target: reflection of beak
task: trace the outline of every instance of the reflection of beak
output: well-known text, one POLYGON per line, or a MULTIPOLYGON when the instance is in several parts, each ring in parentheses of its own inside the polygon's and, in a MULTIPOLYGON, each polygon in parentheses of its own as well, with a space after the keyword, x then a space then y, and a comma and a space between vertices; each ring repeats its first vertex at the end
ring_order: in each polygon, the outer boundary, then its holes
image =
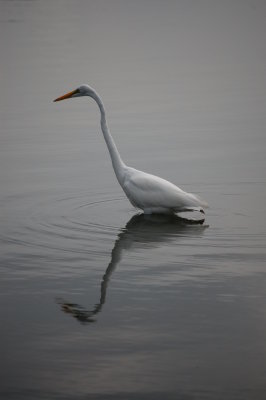
POLYGON ((66 99, 71 98, 74 94, 78 93, 78 92, 77 88, 76 90, 70 92, 65 94, 65 95, 59 97, 54 100, 54 102, 60 101, 66 99))

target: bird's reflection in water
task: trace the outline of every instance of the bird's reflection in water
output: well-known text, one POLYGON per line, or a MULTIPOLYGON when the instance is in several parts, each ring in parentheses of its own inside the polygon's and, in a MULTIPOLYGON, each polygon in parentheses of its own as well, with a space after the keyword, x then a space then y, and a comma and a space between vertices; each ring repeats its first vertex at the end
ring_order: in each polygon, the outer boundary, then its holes
POLYGON ((161 243, 169 242, 179 237, 200 235, 208 226, 203 224, 205 219, 197 220, 189 220, 181 218, 176 215, 151 215, 137 214, 132 217, 118 235, 113 248, 110 262, 104 274, 101 282, 100 301, 91 309, 87 309, 78 304, 68 302, 61 298, 57 299, 58 304, 60 304, 62 311, 71 315, 83 324, 95 322, 95 315, 101 311, 105 303, 106 299, 108 284, 111 276, 122 257, 123 250, 158 247, 161 243))

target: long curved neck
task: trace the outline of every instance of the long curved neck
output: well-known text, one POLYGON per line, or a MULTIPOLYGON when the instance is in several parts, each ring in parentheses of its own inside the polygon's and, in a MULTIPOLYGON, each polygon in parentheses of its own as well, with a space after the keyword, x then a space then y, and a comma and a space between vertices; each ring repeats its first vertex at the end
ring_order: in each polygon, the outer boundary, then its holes
POLYGON ((91 96, 96 102, 98 105, 100 110, 101 118, 101 126, 104 138, 109 152, 114 170, 118 180, 121 183, 122 176, 125 165, 121 158, 115 143, 109 131, 106 119, 105 111, 103 103, 101 99, 95 91, 91 96))

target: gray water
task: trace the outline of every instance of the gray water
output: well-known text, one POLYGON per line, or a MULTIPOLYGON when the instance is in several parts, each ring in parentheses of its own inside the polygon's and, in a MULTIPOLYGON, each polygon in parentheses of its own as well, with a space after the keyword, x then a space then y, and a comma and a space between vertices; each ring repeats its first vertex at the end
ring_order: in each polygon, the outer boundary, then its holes
POLYGON ((265 135, 266 117, 266 2, 257 0, 249 1, 115 1, 1 1, 0 5, 1 105, 0 169, 1 251, 0 305, 1 309, 0 350, 0 398, 5 400, 58 399, 130 399, 168 400, 177 399, 266 399, 266 217, 265 135), (110 128, 124 160, 130 165, 166 178, 186 190, 197 193, 210 204, 203 225, 186 224, 175 218, 137 215, 116 180, 99 126, 99 112, 92 100, 83 98, 53 104, 53 99, 82 84, 87 82, 96 89, 105 103, 110 128))

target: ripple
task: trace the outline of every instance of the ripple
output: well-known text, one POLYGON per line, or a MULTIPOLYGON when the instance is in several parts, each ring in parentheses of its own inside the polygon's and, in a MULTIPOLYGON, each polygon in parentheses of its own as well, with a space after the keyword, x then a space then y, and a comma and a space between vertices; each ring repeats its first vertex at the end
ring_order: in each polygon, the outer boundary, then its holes
POLYGON ((123 197, 111 197, 104 194, 100 195, 95 194, 90 199, 87 192, 64 197, 46 196, 44 201, 34 202, 35 196, 28 196, 21 204, 21 199, 12 199, 17 202, 12 207, 19 209, 17 218, 15 222, 7 227, 1 237, 2 243, 12 246, 16 246, 47 249, 81 253, 88 253, 88 251, 100 251, 99 248, 100 239, 109 239, 116 235, 121 225, 115 224, 114 221, 119 221, 118 215, 120 214, 120 220, 127 220, 129 209, 121 215, 121 202, 126 201, 123 197))

